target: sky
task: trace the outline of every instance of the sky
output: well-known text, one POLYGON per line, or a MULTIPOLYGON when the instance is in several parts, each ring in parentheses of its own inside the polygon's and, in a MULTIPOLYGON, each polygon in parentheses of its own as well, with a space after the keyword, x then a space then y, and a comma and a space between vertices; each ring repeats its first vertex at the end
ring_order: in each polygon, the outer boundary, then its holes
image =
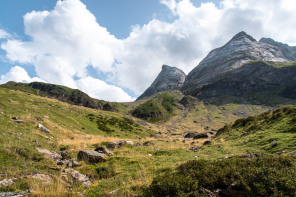
POLYGON ((13 0, 0 1, 0 84, 12 81, 29 83, 35 81, 64 85, 73 88, 82 90, 92 97, 109 101, 124 102, 133 101, 148 88, 161 70, 163 64, 177 67, 187 74, 213 49, 222 46, 240 31, 244 31, 258 40, 262 37, 267 37, 291 45, 296 45, 296 0, 141 0, 127 0, 123 1, 113 0, 13 0))

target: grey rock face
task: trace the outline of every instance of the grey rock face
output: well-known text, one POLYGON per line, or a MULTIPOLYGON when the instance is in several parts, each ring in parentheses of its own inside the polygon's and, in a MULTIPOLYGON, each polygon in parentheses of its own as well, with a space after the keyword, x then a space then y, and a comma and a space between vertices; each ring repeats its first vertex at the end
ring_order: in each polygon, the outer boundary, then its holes
POLYGON ((181 70, 175 67, 171 67, 166 65, 162 65, 162 70, 157 77, 153 82, 149 88, 136 100, 142 99, 164 91, 176 89, 182 86, 184 83, 186 77, 185 73, 181 70))
POLYGON ((259 42, 268 44, 278 47, 282 52, 286 58, 287 59, 291 61, 296 61, 296 47, 294 46, 290 46, 286 44, 279 42, 272 40, 274 39, 268 38, 261 38, 259 41, 259 42))
POLYGON ((280 62, 284 62, 289 61, 286 57, 281 49, 277 46, 261 42, 258 42, 253 38, 244 32, 240 32, 231 39, 228 43, 221 47, 213 50, 201 61, 199 65, 190 72, 187 77, 182 90, 186 93, 193 95, 197 88, 213 83, 221 79, 224 74, 230 71, 238 69, 243 66, 247 62, 254 60, 259 60, 280 62))
POLYGON ((242 96, 250 94, 258 93, 268 95, 278 95, 289 98, 296 98, 296 80, 295 76, 296 72, 296 66, 289 66, 280 68, 276 68, 264 62, 259 61, 247 64, 238 69, 230 71, 224 74, 220 75, 220 79, 212 83, 195 88, 193 94, 200 99, 204 99, 219 96, 225 95, 236 96, 242 96))

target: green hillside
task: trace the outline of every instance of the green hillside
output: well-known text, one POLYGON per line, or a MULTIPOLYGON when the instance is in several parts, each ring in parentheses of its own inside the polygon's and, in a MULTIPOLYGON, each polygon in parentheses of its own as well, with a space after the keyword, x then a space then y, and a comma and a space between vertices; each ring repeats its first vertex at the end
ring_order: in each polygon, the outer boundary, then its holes
MULTIPOLYGON (((26 189, 33 188, 39 192, 53 192, 58 189, 59 181, 59 167, 51 160, 43 157, 37 150, 37 148, 58 152, 62 149, 71 150, 71 157, 76 158, 77 151, 81 149, 91 149, 102 143, 123 139, 133 140, 156 133, 155 132, 136 123, 136 119, 131 119, 120 114, 111 112, 100 111, 93 109, 72 105, 52 99, 45 98, 14 90, 9 90, 4 88, 0 88, 0 93, 1 97, 0 102, 0 174, 4 174, 6 178, 17 177, 18 181, 12 186, 2 188, 1 185, 0 191, 23 191, 26 189), (34 175, 32 174, 45 174, 51 176, 54 182, 46 191, 31 179, 26 177, 34 175), (50 133, 42 132, 36 125, 41 124, 50 130, 50 133)), ((65 185, 62 184, 63 188, 59 192, 65 192, 65 185)))

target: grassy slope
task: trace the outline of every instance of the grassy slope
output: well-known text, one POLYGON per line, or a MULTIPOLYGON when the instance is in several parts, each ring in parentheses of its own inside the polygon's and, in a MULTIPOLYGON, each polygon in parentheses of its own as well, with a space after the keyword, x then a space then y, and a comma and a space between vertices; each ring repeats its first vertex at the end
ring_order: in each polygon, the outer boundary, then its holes
POLYGON ((217 145, 222 144, 232 148, 233 149, 239 149, 247 153, 276 153, 284 151, 284 152, 288 153, 296 150, 296 107, 291 106, 283 108, 270 112, 266 112, 262 114, 238 120, 232 124, 227 125, 218 131, 218 136, 215 140, 217 145), (270 145, 273 142, 277 144, 274 147, 270 145))
POLYGON ((25 83, 8 82, 8 83, 0 85, 0 87, 6 88, 8 89, 17 90, 28 93, 45 97, 54 98, 72 104, 80 105, 85 106, 92 108, 96 108, 103 109, 106 111, 108 111, 127 112, 128 110, 126 106, 121 103, 111 102, 109 102, 102 100, 95 99, 90 97, 85 93, 77 89, 72 89, 68 87, 60 85, 51 84, 39 82, 34 82, 29 84, 25 83), (104 107, 107 103, 110 107, 110 109, 105 109, 104 107))
MULTIPOLYGON (((0 102, 0 174, 7 174, 7 177, 20 177, 38 172, 58 176, 57 172, 48 168, 56 165, 49 160, 42 157, 36 150, 37 147, 52 150, 58 152, 61 145, 69 145, 74 154, 78 149, 90 149, 99 144, 106 141, 113 141, 119 139, 129 139, 133 140, 138 138, 138 136, 143 137, 155 132, 129 121, 122 115, 111 112, 99 111, 82 107, 74 106, 52 99, 48 99, 18 91, 4 89, 0 87, 0 93, 1 97, 0 102), (97 120, 102 122, 112 129, 111 133, 98 129, 97 120), (37 127, 38 122, 51 130, 50 134, 42 133, 37 127), (22 123, 17 123, 11 120, 13 116, 25 121, 22 123), (91 122, 90 115, 96 118, 91 122), (110 123, 111 118, 115 124, 110 123), (45 136, 46 136, 52 139, 46 139, 45 136)), ((18 185, 16 189, 22 189, 18 185)))

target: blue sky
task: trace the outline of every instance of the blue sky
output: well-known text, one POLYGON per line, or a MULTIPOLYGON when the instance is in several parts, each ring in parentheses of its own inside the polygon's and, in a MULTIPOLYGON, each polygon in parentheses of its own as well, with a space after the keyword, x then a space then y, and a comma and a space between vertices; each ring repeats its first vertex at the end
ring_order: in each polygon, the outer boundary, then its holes
POLYGON ((257 39, 268 37, 292 45, 296 44, 296 34, 295 15, 296 4, 294 0, 164 0, 127 0, 123 1, 113 0, 63 0, 59 1, 51 0, 11 0, 0 2, 0 84, 11 80, 22 82, 43 81, 81 89, 91 96, 101 99, 113 101, 131 101, 141 94, 152 82, 160 71, 162 64, 166 64, 180 68, 187 73, 196 66, 207 54, 211 50, 224 44, 234 35, 240 31, 245 31, 257 39))

